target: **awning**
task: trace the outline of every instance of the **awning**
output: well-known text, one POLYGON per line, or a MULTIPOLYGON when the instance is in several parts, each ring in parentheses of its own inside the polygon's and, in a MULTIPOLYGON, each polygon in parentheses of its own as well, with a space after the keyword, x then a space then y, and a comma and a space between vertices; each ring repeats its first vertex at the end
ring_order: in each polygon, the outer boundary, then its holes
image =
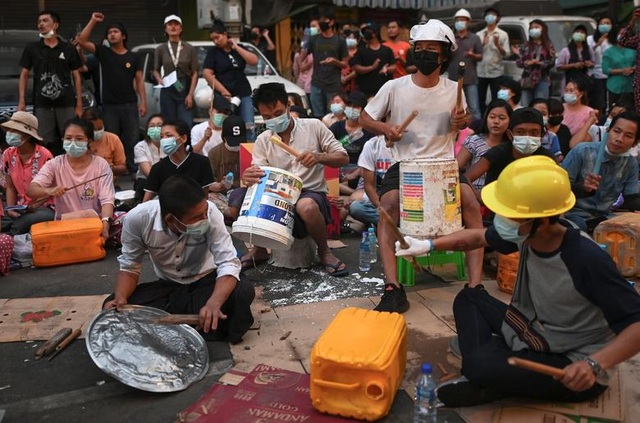
POLYGON ((335 6, 354 7, 406 9, 437 9, 470 6, 474 4, 484 4, 496 2, 495 0, 332 0, 335 6))

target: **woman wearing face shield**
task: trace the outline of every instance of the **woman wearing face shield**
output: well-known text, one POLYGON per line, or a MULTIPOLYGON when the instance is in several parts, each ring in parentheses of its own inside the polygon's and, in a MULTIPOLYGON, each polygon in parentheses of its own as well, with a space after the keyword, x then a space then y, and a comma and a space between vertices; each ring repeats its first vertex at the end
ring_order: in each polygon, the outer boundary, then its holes
POLYGON ((64 214, 92 210, 103 220, 103 238, 108 238, 109 228, 114 209, 115 191, 113 181, 113 173, 107 161, 91 152, 90 145, 93 140, 93 126, 88 122, 79 118, 74 118, 67 121, 63 128, 63 147, 66 153, 48 161, 33 179, 26 194, 31 198, 38 199, 46 197, 54 197, 56 221, 64 214))

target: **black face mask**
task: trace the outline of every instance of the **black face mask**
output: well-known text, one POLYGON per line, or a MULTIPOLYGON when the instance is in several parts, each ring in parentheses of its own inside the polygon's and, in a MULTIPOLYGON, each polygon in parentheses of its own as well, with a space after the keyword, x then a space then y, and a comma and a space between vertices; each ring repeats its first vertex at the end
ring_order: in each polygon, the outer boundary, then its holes
POLYGON ((563 116, 550 116, 548 119, 548 124, 552 126, 556 126, 560 124, 561 124, 562 120, 563 120, 563 116))
POLYGON ((320 23, 319 21, 319 26, 321 31, 323 32, 327 31, 330 27, 329 23, 325 21, 321 21, 320 23))
POLYGON ((363 33, 363 37, 365 41, 371 41, 373 38, 373 32, 371 31, 366 31, 363 33))
POLYGON ((414 52, 414 63, 420 72, 425 75, 430 75, 443 63, 438 61, 439 57, 439 53, 435 52, 427 51, 420 51, 418 52, 414 52))
POLYGON ((260 35, 254 32, 251 33, 251 38, 252 40, 256 40, 260 38, 260 35))

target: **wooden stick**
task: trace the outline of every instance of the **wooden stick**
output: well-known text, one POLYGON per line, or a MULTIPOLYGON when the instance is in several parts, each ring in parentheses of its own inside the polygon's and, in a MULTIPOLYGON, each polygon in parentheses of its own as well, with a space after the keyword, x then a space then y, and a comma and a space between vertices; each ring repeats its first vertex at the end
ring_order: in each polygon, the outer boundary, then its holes
POLYGON ((510 365, 518 367, 532 371, 550 376, 557 378, 561 378, 565 375, 564 370, 559 368, 550 366, 536 362, 528 360, 515 357, 509 357, 507 361, 510 365))
POLYGON ((459 109, 461 107, 462 101, 463 86, 465 71, 465 65, 464 61, 460 61, 459 63, 457 83, 456 109, 459 109))
POLYGON ((67 188, 64 189, 67 191, 76 188, 89 182, 99 179, 108 175, 108 173, 106 173, 101 175, 82 182, 71 187, 67 188))
MULTIPOLYGON (((415 110, 411 112, 411 113, 401 124, 398 128, 398 132, 401 134, 403 133, 414 119, 419 114, 417 110, 415 110)), ((385 138, 385 145, 387 148, 391 148, 393 146, 393 142, 385 138)))
POLYGON ((72 331, 70 335, 66 338, 56 347, 54 352, 48 359, 48 361, 50 361, 54 358, 65 348, 74 340, 79 337, 82 332, 82 324, 80 327, 72 331))
POLYGON ((61 342, 63 342, 72 332, 72 328, 63 328, 58 331, 54 336, 47 341, 36 351, 35 355, 35 359, 38 360, 51 354, 61 342))
POLYGON ((149 320, 149 323, 156 324, 178 324, 199 325, 199 315, 193 314, 174 314, 170 315, 161 317, 149 320))
POLYGON ((287 144, 283 142, 281 138, 276 135, 272 135, 269 139, 269 140, 282 149, 297 159, 299 159, 300 155, 300 153, 296 150, 287 144))
MULTIPOLYGON (((392 220, 385 210, 380 207, 379 206, 378 211, 380 216, 384 222, 388 224, 389 228, 391 229, 394 236, 400 244, 401 248, 405 249, 410 248, 403 235, 392 220)), ((415 271, 421 272, 422 268, 416 261, 415 257, 411 256, 407 256, 406 258, 411 264, 415 271)))

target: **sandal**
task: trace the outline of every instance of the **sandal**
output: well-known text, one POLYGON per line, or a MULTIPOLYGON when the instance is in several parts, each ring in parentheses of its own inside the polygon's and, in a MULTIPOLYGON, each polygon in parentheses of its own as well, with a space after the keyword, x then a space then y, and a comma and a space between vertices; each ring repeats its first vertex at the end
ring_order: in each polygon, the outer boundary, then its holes
POLYGON ((335 265, 333 264, 323 264, 327 273, 331 276, 336 277, 343 277, 348 275, 349 271, 345 264, 344 268, 340 269, 341 264, 342 265, 346 263, 339 261, 335 265))

